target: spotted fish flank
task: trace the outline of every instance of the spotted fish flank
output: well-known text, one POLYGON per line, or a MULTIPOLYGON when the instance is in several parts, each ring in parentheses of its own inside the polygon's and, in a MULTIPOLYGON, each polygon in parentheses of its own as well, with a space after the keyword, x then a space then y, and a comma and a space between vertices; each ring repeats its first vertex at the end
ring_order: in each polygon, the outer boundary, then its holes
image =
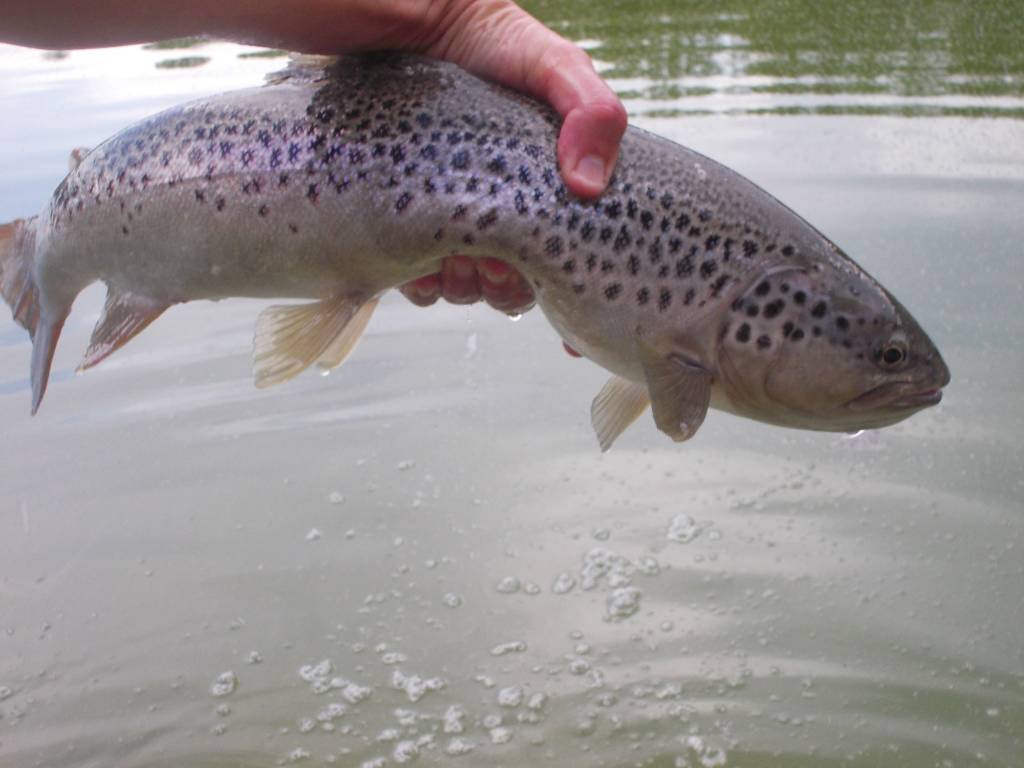
POLYGON ((657 427, 678 441, 696 433, 709 405, 780 425, 846 431, 892 423, 937 400, 949 374, 928 337, 894 298, 827 239, 761 189, 705 156, 633 127, 627 130, 608 190, 598 201, 579 200, 564 187, 554 159, 559 117, 529 98, 477 79, 452 65, 406 55, 378 54, 296 64, 262 88, 228 93, 167 111, 126 129, 92 151, 76 150, 70 171, 41 216, 0 227, 0 286, 18 321, 33 334, 33 410, 42 399, 54 347, 75 294, 98 278, 108 283, 107 309, 93 335, 83 368, 104 359, 176 302, 234 296, 309 298, 314 304, 270 309, 261 319, 254 351, 257 380, 263 386, 286 380, 314 362, 335 366, 350 352, 384 290, 436 270, 441 259, 454 253, 502 258, 526 275, 543 310, 568 345, 615 374, 592 410, 603 449, 651 402, 657 427))

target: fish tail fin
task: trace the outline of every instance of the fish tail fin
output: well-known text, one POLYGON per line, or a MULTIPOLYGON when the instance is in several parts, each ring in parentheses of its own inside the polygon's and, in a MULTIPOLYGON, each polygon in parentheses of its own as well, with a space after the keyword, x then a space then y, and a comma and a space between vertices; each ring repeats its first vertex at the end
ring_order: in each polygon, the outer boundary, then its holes
POLYGON ((11 309, 14 319, 31 334, 33 345, 31 368, 32 400, 32 414, 36 413, 45 392, 55 348, 68 311, 61 312, 55 317, 45 311, 41 302, 41 291, 35 277, 35 217, 26 220, 20 219, 0 226, 0 293, 11 309))

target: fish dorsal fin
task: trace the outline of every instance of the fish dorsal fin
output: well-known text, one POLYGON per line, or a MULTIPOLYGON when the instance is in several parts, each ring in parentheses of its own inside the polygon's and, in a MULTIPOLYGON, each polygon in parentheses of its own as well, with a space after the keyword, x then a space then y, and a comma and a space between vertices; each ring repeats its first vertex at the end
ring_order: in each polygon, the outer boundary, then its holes
POLYGON ((326 55, 291 53, 285 68, 266 75, 265 80, 266 85, 276 85, 289 80, 303 82, 307 82, 322 79, 325 70, 340 59, 335 55, 326 55))
POLYGON ((663 354, 641 340, 639 343, 642 363, 657 428, 677 442, 685 441, 694 435, 702 424, 709 406, 712 377, 710 372, 689 356, 675 352, 663 354))
POLYGON ((322 358, 331 368, 330 363, 339 364, 353 347, 376 301, 365 302, 362 298, 343 296, 303 305, 273 306, 263 310, 257 321, 254 341, 253 368, 256 386, 264 388, 289 380, 322 358), (361 325, 357 332, 346 334, 347 326, 354 321, 361 325), (360 316, 360 309, 366 306, 371 307, 365 316, 360 316), (345 340, 336 342, 343 335, 345 340))
POLYGON ((651 403, 646 384, 633 382, 613 375, 593 400, 591 408, 591 418, 602 452, 606 452, 621 433, 637 419, 651 403))
POLYGON ((68 171, 72 172, 76 170, 85 158, 91 151, 91 148, 85 147, 77 147, 71 150, 68 161, 68 171))
POLYGON ((99 363, 134 337, 165 311, 171 303, 127 292, 123 292, 112 286, 108 286, 107 296, 103 312, 93 331, 90 343, 77 370, 81 372, 99 363))
POLYGON ((364 331, 380 299, 375 297, 361 306, 342 331, 333 340, 316 361, 317 366, 326 372, 339 366, 353 350, 364 331))

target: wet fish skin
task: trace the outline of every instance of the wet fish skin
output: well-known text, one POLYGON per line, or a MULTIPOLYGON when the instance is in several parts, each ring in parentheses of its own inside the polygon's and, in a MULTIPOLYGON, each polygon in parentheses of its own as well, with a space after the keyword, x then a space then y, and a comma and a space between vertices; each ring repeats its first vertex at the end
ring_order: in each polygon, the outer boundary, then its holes
POLYGON ((564 188, 555 161, 558 115, 529 98, 481 81, 449 64, 396 53, 341 58, 335 65, 296 65, 268 86, 217 96, 159 114, 127 129, 81 158, 39 218, 0 229, 0 285, 33 337, 33 403, 38 407, 59 329, 76 293, 98 278, 109 285, 108 304, 82 365, 96 364, 175 302, 231 296, 315 298, 318 305, 267 311, 258 325, 255 355, 257 382, 268 385, 288 378, 314 362, 336 366, 351 349, 382 291, 437 269, 439 260, 453 253, 504 258, 528 277, 543 311, 567 343, 615 375, 593 404, 592 417, 604 448, 652 401, 657 426, 677 441, 693 436, 710 405, 778 425, 845 431, 894 423, 936 400, 950 376, 936 348, 905 309, 828 239, 759 187, 704 156, 636 128, 627 130, 608 192, 596 201, 578 200, 564 188))

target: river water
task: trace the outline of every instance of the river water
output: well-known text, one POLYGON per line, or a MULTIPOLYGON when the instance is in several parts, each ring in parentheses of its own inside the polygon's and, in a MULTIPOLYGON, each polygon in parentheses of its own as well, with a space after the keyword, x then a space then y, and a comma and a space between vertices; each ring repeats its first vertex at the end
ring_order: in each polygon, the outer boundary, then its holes
MULTIPOLYGON (((905 767, 1024 766, 1024 366, 1024 60, 1021 4, 778 2, 715 2, 713 13, 674 3, 550 2, 530 6, 545 20, 588 47, 640 125, 696 148, 749 176, 818 225, 903 300, 941 348, 954 377, 942 404, 895 427, 854 437, 781 430, 713 412, 693 442, 675 446, 644 418, 602 456, 590 431, 587 406, 605 377, 593 364, 569 358, 538 311, 514 323, 486 307, 417 309, 396 295, 385 298, 354 357, 327 379, 311 373, 270 391, 256 391, 249 378, 250 333, 263 302, 237 300, 177 306, 111 359, 81 378, 72 374, 103 301, 98 285, 80 296, 58 349, 50 391, 38 417, 28 417, 28 339, 4 314, 0 333, 0 767, 242 768, 285 765, 657 766, 661 768, 879 766, 905 767)), ((193 41, 191 47, 48 53, 0 46, 0 221, 36 213, 65 172, 69 149, 96 143, 133 120, 195 96, 258 83, 283 61, 234 45, 193 41)))

